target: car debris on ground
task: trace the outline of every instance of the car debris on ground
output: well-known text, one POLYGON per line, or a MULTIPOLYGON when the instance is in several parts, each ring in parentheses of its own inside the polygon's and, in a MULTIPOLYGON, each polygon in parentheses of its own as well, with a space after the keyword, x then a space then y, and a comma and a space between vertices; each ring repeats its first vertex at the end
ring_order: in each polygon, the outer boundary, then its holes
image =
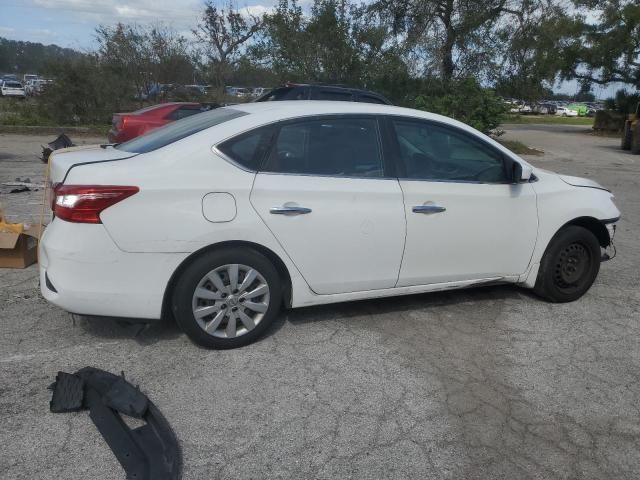
POLYGON ((42 145, 42 152, 41 159, 43 163, 48 163, 49 158, 52 152, 59 149, 71 147, 76 146, 67 135, 62 132, 55 140, 47 144, 47 146, 42 145))
POLYGON ((119 376, 97 368, 85 367, 72 374, 58 371, 56 380, 49 388, 53 391, 50 407, 51 413, 65 413, 89 410, 89 416, 125 471, 128 479, 143 480, 175 480, 181 477, 181 453, 177 438, 167 421, 159 410, 141 391, 126 380, 123 373, 119 376), (145 424, 136 428, 131 429, 121 415, 143 420, 145 424))

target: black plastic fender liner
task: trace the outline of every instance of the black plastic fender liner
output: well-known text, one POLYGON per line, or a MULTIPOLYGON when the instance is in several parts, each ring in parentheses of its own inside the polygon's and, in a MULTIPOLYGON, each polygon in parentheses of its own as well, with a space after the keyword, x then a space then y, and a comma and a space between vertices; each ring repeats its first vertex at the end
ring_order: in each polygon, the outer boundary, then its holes
POLYGON ((167 421, 157 407, 137 388, 127 382, 124 378, 96 368, 86 367, 73 374, 59 373, 53 386, 53 397, 49 407, 54 413, 80 410, 78 398, 82 398, 81 409, 88 409, 90 417, 122 466, 130 480, 175 480, 181 477, 181 453, 177 438, 167 421), (146 421, 144 425, 131 429, 122 418, 121 413, 146 421))

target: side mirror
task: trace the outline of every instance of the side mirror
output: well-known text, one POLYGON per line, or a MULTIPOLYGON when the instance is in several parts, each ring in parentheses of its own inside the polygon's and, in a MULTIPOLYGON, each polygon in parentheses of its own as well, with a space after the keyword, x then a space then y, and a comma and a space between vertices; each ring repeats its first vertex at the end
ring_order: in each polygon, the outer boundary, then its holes
POLYGON ((512 161, 512 174, 511 178, 513 184, 522 183, 528 182, 530 180, 532 173, 532 168, 527 165, 523 165, 516 161, 512 161))

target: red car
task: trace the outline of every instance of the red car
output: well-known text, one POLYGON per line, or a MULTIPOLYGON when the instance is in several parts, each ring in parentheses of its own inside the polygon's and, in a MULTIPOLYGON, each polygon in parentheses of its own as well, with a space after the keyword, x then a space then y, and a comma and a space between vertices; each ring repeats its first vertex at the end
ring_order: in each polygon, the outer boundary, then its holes
POLYGON ((112 120, 112 128, 108 134, 108 139, 110 143, 122 143, 141 135, 147 132, 172 122, 207 110, 212 107, 199 103, 185 102, 173 102, 155 105, 138 110, 134 112, 114 114, 112 120))

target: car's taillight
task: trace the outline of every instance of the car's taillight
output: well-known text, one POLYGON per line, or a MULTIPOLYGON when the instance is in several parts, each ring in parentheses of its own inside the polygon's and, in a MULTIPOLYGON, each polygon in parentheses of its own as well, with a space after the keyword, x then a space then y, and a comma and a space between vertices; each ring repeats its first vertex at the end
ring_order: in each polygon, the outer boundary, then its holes
POLYGON ((122 130, 125 128, 127 121, 127 117, 122 115, 115 115, 113 119, 113 123, 115 128, 115 130, 122 130))
POLYGON ((123 186, 81 185, 59 185, 54 189, 55 201, 53 209, 55 216, 63 220, 76 223, 90 223, 95 224, 102 223, 100 217, 100 213, 109 207, 133 195, 139 191, 139 188, 134 186, 123 186))

